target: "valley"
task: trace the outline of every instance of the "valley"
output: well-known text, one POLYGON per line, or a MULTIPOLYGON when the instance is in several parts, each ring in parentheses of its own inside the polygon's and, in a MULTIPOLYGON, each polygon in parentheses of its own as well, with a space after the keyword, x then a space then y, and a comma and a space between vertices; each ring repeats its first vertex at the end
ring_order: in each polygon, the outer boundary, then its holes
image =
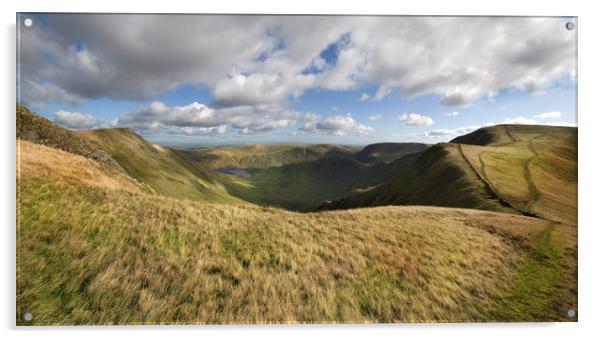
POLYGON ((325 144, 307 145, 264 145, 179 149, 151 144, 132 130, 111 128, 71 132, 21 106, 17 106, 17 305, 18 320, 25 311, 36 313, 34 325, 99 324, 322 323, 526 321, 566 321, 566 309, 577 309, 577 128, 521 125, 500 125, 482 128, 448 142, 431 145, 414 143, 381 143, 362 147, 325 144))

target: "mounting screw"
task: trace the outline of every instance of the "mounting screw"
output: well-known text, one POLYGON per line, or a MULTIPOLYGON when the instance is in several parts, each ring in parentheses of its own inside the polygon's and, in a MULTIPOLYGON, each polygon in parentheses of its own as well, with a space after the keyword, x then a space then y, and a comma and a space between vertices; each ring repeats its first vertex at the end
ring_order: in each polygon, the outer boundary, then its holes
POLYGON ((23 315, 23 320, 28 322, 32 320, 33 318, 32 314, 28 312, 23 315))
POLYGON ((567 30, 572 30, 576 27, 575 26, 574 22, 570 21, 568 22, 567 22, 565 26, 567 30))
POLYGON ((33 22, 31 18, 26 18, 24 21, 24 25, 27 27, 31 27, 33 24, 33 22))
POLYGON ((575 317, 576 313, 575 310, 571 309, 567 312, 568 317, 572 318, 575 317))

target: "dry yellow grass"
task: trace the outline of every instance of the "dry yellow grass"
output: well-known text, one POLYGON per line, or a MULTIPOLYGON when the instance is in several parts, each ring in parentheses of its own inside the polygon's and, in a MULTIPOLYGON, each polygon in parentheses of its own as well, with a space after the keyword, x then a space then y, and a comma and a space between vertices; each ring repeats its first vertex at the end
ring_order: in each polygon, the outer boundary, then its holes
POLYGON ((17 167, 18 177, 23 181, 41 180, 46 179, 50 180, 54 179, 70 184, 101 188, 115 189, 133 192, 142 192, 141 186, 130 177, 114 168, 102 164, 87 158, 53 148, 23 140, 17 139, 18 162, 17 167))
MULTIPOLYGON (((549 223, 543 220, 508 214, 471 210, 428 207, 385 207, 304 214, 254 206, 209 204, 144 193, 119 174, 108 174, 87 158, 21 142, 19 194, 17 285, 17 317, 28 311, 34 315, 33 324, 98 324, 330 322, 447 322, 546 319, 560 318, 556 308, 558 290, 534 287, 531 280, 538 278, 541 258, 532 255, 543 232, 550 231, 549 223), (519 308, 525 294, 534 292, 542 292, 545 304, 531 313, 506 313, 509 300, 519 308)), ((557 284, 563 276, 550 275, 549 283, 557 284)))

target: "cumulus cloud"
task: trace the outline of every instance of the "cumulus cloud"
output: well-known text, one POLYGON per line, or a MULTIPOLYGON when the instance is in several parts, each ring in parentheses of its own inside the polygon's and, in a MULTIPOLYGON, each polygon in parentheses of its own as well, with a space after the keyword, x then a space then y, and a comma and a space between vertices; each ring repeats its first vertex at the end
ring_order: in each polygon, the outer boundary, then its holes
POLYGON ((459 116, 459 112, 455 111, 451 112, 447 112, 443 113, 443 115, 453 117, 459 116))
POLYGON ((41 23, 21 32, 20 55, 21 103, 43 105, 51 101, 73 102, 96 98, 147 100, 184 85, 206 86, 213 95, 216 107, 249 106, 282 102, 299 97, 310 88, 347 90, 370 86, 378 88, 373 96, 363 93, 360 100, 379 100, 393 93, 410 97, 428 94, 437 95, 444 106, 465 106, 482 97, 493 98, 503 89, 539 92, 561 78, 575 76, 575 32, 564 29, 565 20, 560 18, 422 17, 407 17, 197 16, 83 14, 44 14, 41 23), (320 53, 334 45, 337 60, 325 60, 320 53))
POLYGON ((279 128, 293 126, 300 122, 317 120, 316 115, 311 113, 303 113, 290 110, 277 104, 215 108, 196 102, 183 106, 168 106, 161 102, 155 101, 150 104, 123 114, 116 120, 116 126, 129 127, 146 134, 153 133, 158 133, 164 130, 168 130, 172 133, 197 134, 204 134, 211 133, 224 134, 228 125, 242 133, 247 134, 263 133, 279 128))
POLYGON ((60 110, 54 113, 53 112, 55 122, 59 124, 68 128, 75 129, 89 129, 105 127, 110 127, 109 123, 105 120, 101 118, 95 117, 89 114, 60 110))
POLYGON ((408 126, 429 126, 433 124, 434 123, 432 119, 428 116, 415 113, 403 113, 405 114, 399 116, 398 119, 403 125, 408 126))
POLYGON ((544 112, 533 116, 536 118, 543 119, 555 119, 560 118, 562 117, 562 113, 558 111, 553 111, 551 112, 544 112))
POLYGON ((374 114, 372 115, 371 115, 367 118, 371 121, 375 121, 378 120, 382 118, 382 114, 374 114))
POLYGON ((346 116, 341 116, 341 115, 323 118, 316 117, 313 121, 306 122, 301 128, 302 131, 317 132, 341 136, 352 134, 350 135, 366 136, 371 134, 375 131, 373 128, 359 123, 352 118, 351 114, 347 114, 346 116))

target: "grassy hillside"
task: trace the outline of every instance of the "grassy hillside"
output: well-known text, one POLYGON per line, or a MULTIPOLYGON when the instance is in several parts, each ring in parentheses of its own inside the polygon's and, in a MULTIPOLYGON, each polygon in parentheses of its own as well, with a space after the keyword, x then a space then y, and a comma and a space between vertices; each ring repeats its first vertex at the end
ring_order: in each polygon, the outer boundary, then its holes
POLYGON ((457 143, 435 145, 425 151, 389 161, 379 152, 381 160, 363 163, 354 158, 355 151, 336 156, 253 170, 254 176, 248 179, 213 172, 191 157, 191 153, 150 144, 130 130, 116 129, 70 132, 23 109, 18 115, 17 168, 17 324, 22 325, 95 324, 353 322, 567 321, 566 311, 577 308, 576 257, 576 129, 503 126, 486 129, 457 143), (276 205, 316 203, 332 194, 386 180, 386 175, 393 178, 373 188, 361 188, 353 197, 356 204, 434 204, 497 210, 511 213, 426 206, 394 206, 302 213, 250 204, 229 194, 235 193, 249 201, 276 205), (27 311, 33 315, 31 323, 21 320, 27 311))
POLYGON ((416 154, 428 148, 427 144, 411 143, 381 143, 369 145, 363 148, 344 147, 335 145, 285 145, 226 147, 204 150, 186 150, 185 154, 195 163, 202 167, 208 166, 213 168, 246 169, 252 174, 245 178, 228 175, 219 175, 220 180, 227 189, 230 194, 255 204, 280 207, 292 210, 302 211, 316 208, 324 201, 338 198, 346 195, 357 189, 365 189, 383 182, 393 177, 407 167, 417 158, 416 154))
POLYGON ((551 220, 573 225, 577 224, 577 129, 568 127, 535 126, 521 125, 501 125, 483 129, 484 133, 496 136, 490 144, 484 147, 479 147, 480 141, 470 134, 452 141, 466 143, 461 146, 461 150, 471 165, 492 188, 498 196, 505 200, 517 210, 551 220))
POLYGON ((550 220, 576 225, 577 209, 577 128, 561 127, 512 125, 500 125, 485 128, 455 139, 449 144, 439 144, 424 152, 414 165, 394 178, 371 189, 356 193, 321 205, 321 209, 337 209, 367 206, 415 204, 474 208, 535 215, 550 220))
POLYGON ((317 322, 376 322, 532 320, 565 320, 566 307, 575 307, 576 300, 569 290, 574 286, 574 266, 575 230, 535 218, 483 211, 426 207, 390 207, 304 214, 254 206, 208 204, 147 193, 121 172, 109 170, 84 157, 22 140, 18 184, 17 320, 21 325, 24 311, 34 314, 32 324, 107 324, 317 322))
POLYGON ((359 149, 356 147, 348 147, 335 145, 321 144, 314 145, 256 145, 236 147, 219 147, 207 149, 203 149, 187 150, 193 160, 213 169, 226 167, 243 168, 264 168, 275 167, 293 163, 309 161, 331 157, 350 157, 359 149))
POLYGON ((458 145, 446 144, 438 144, 423 152, 413 164, 400 172, 397 176, 375 187, 365 190, 359 190, 345 197, 324 203, 318 208, 323 209, 339 209, 369 206, 396 205, 428 205, 471 208, 502 211, 513 213, 512 208, 499 199, 495 195, 479 177, 462 157, 458 145))
POLYGON ((216 175, 209 170, 190 162, 187 157, 180 151, 157 145, 151 144, 129 129, 95 129, 97 130, 81 131, 77 134, 97 147, 106 151, 129 175, 158 193, 172 197, 194 199, 212 202, 229 202, 238 200, 227 193, 220 183, 216 179, 216 175))

